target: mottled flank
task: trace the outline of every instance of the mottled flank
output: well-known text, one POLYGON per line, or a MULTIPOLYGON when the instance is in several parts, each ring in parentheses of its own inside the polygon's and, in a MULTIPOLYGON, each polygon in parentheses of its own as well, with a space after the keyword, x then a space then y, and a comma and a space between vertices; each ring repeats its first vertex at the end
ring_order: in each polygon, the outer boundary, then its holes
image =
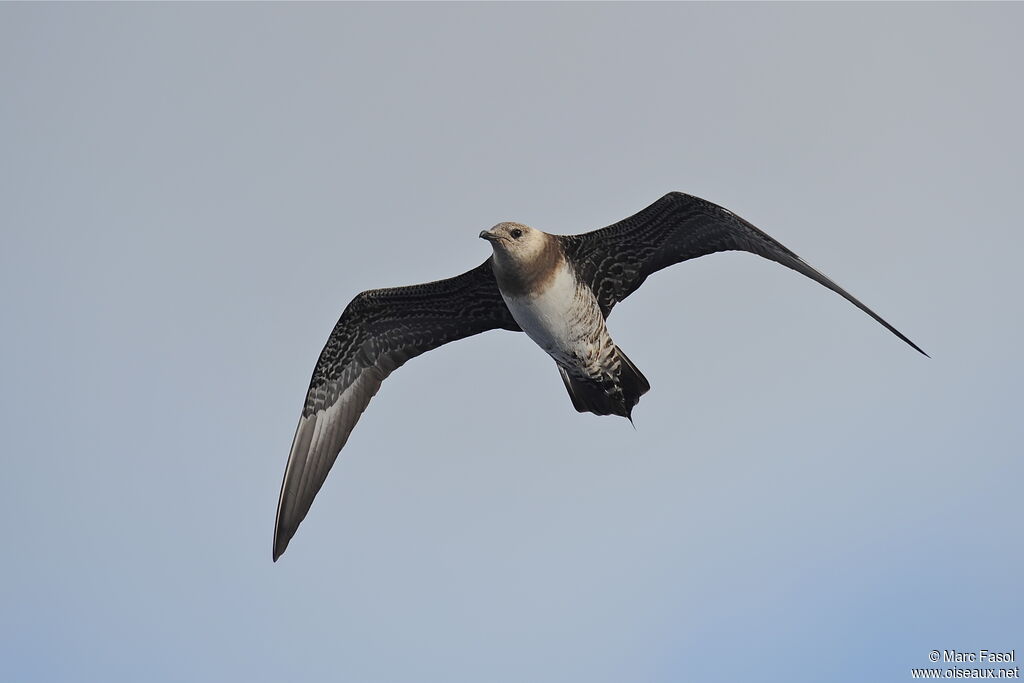
POLYGON ((598 303, 590 287, 579 279, 570 263, 561 263, 544 287, 513 296, 501 286, 502 294, 514 318, 533 341, 554 359, 575 408, 579 411, 605 415, 614 414, 628 418, 641 395, 649 389, 647 381, 632 364, 623 362, 624 356, 611 338, 598 303))
POLYGON ((743 250, 776 261, 837 292, 919 352, 925 353, 878 315, 771 237, 726 209, 696 197, 674 191, 633 216, 601 230, 574 236, 554 236, 518 223, 502 223, 479 235, 492 243, 495 256, 464 275, 421 285, 363 292, 352 300, 333 330, 315 367, 287 464, 278 507, 273 554, 275 561, 287 546, 363 411, 388 375, 407 360, 446 343, 493 329, 523 330, 554 359, 576 410, 629 417, 639 398, 650 388, 648 381, 611 339, 604 321, 615 305, 635 291, 649 275, 670 265, 720 251, 743 250))

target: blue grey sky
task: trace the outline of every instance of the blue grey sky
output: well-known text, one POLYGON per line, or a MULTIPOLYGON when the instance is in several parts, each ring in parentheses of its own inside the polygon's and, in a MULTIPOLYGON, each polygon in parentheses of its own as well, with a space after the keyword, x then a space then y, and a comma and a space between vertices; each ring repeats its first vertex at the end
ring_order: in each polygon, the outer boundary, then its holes
POLYGON ((1020 190, 1024 176, 1022 4, 658 4, 654 5, 12 4, 0 4, 0 302, 5 328, 0 340, 0 533, 5 540, 0 587, 0 662, 9 681, 350 681, 354 682, 903 681, 936 649, 1024 651, 1021 356, 1024 334, 1020 190), (270 561, 277 490, 313 363, 342 308, 360 290, 447 277, 479 264, 490 251, 476 233, 506 219, 558 233, 586 232, 628 216, 672 189, 704 196, 744 216, 827 273, 933 355, 926 360, 833 293, 782 267, 745 254, 717 254, 655 275, 609 319, 611 333, 654 385, 634 412, 635 422, 576 414, 550 360, 523 335, 491 331, 412 360, 383 384, 281 562, 270 561))

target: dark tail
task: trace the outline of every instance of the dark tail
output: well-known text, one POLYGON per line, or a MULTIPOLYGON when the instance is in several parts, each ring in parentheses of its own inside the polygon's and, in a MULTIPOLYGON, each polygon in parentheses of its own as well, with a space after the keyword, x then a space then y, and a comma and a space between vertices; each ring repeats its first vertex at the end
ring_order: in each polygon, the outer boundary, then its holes
POLYGON ((650 388, 649 382, 624 353, 618 347, 616 351, 619 362, 618 377, 609 377, 602 380, 585 380, 570 376, 566 370, 559 365, 560 374, 574 406, 578 412, 589 412, 599 415, 618 415, 631 420, 632 409, 650 388))

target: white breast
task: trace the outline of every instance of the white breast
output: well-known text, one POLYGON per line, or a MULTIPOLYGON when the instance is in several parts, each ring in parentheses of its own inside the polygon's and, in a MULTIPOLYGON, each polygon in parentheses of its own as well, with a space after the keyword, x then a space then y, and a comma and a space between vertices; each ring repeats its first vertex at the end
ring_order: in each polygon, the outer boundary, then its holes
POLYGON ((603 337, 607 337, 603 319, 595 298, 588 288, 579 286, 569 267, 563 266, 547 288, 541 292, 519 297, 502 295, 514 318, 526 334, 557 361, 576 365, 575 359, 589 358, 599 351, 602 345, 603 337))

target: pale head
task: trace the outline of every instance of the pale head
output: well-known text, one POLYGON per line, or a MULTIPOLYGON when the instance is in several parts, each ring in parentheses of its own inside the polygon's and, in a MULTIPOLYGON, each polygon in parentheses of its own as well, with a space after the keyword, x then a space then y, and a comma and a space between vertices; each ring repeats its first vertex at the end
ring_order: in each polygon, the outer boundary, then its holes
POLYGON ((515 296, 543 291, 558 272, 563 260, 561 248, 557 237, 522 224, 513 222, 505 222, 495 225, 491 230, 481 232, 479 236, 490 242, 494 253, 493 269, 502 293, 515 296))
POLYGON ((540 258, 546 247, 548 235, 541 231, 532 228, 526 225, 514 222, 502 222, 487 231, 482 231, 479 236, 491 243, 496 259, 502 262, 523 266, 534 262, 540 258))

